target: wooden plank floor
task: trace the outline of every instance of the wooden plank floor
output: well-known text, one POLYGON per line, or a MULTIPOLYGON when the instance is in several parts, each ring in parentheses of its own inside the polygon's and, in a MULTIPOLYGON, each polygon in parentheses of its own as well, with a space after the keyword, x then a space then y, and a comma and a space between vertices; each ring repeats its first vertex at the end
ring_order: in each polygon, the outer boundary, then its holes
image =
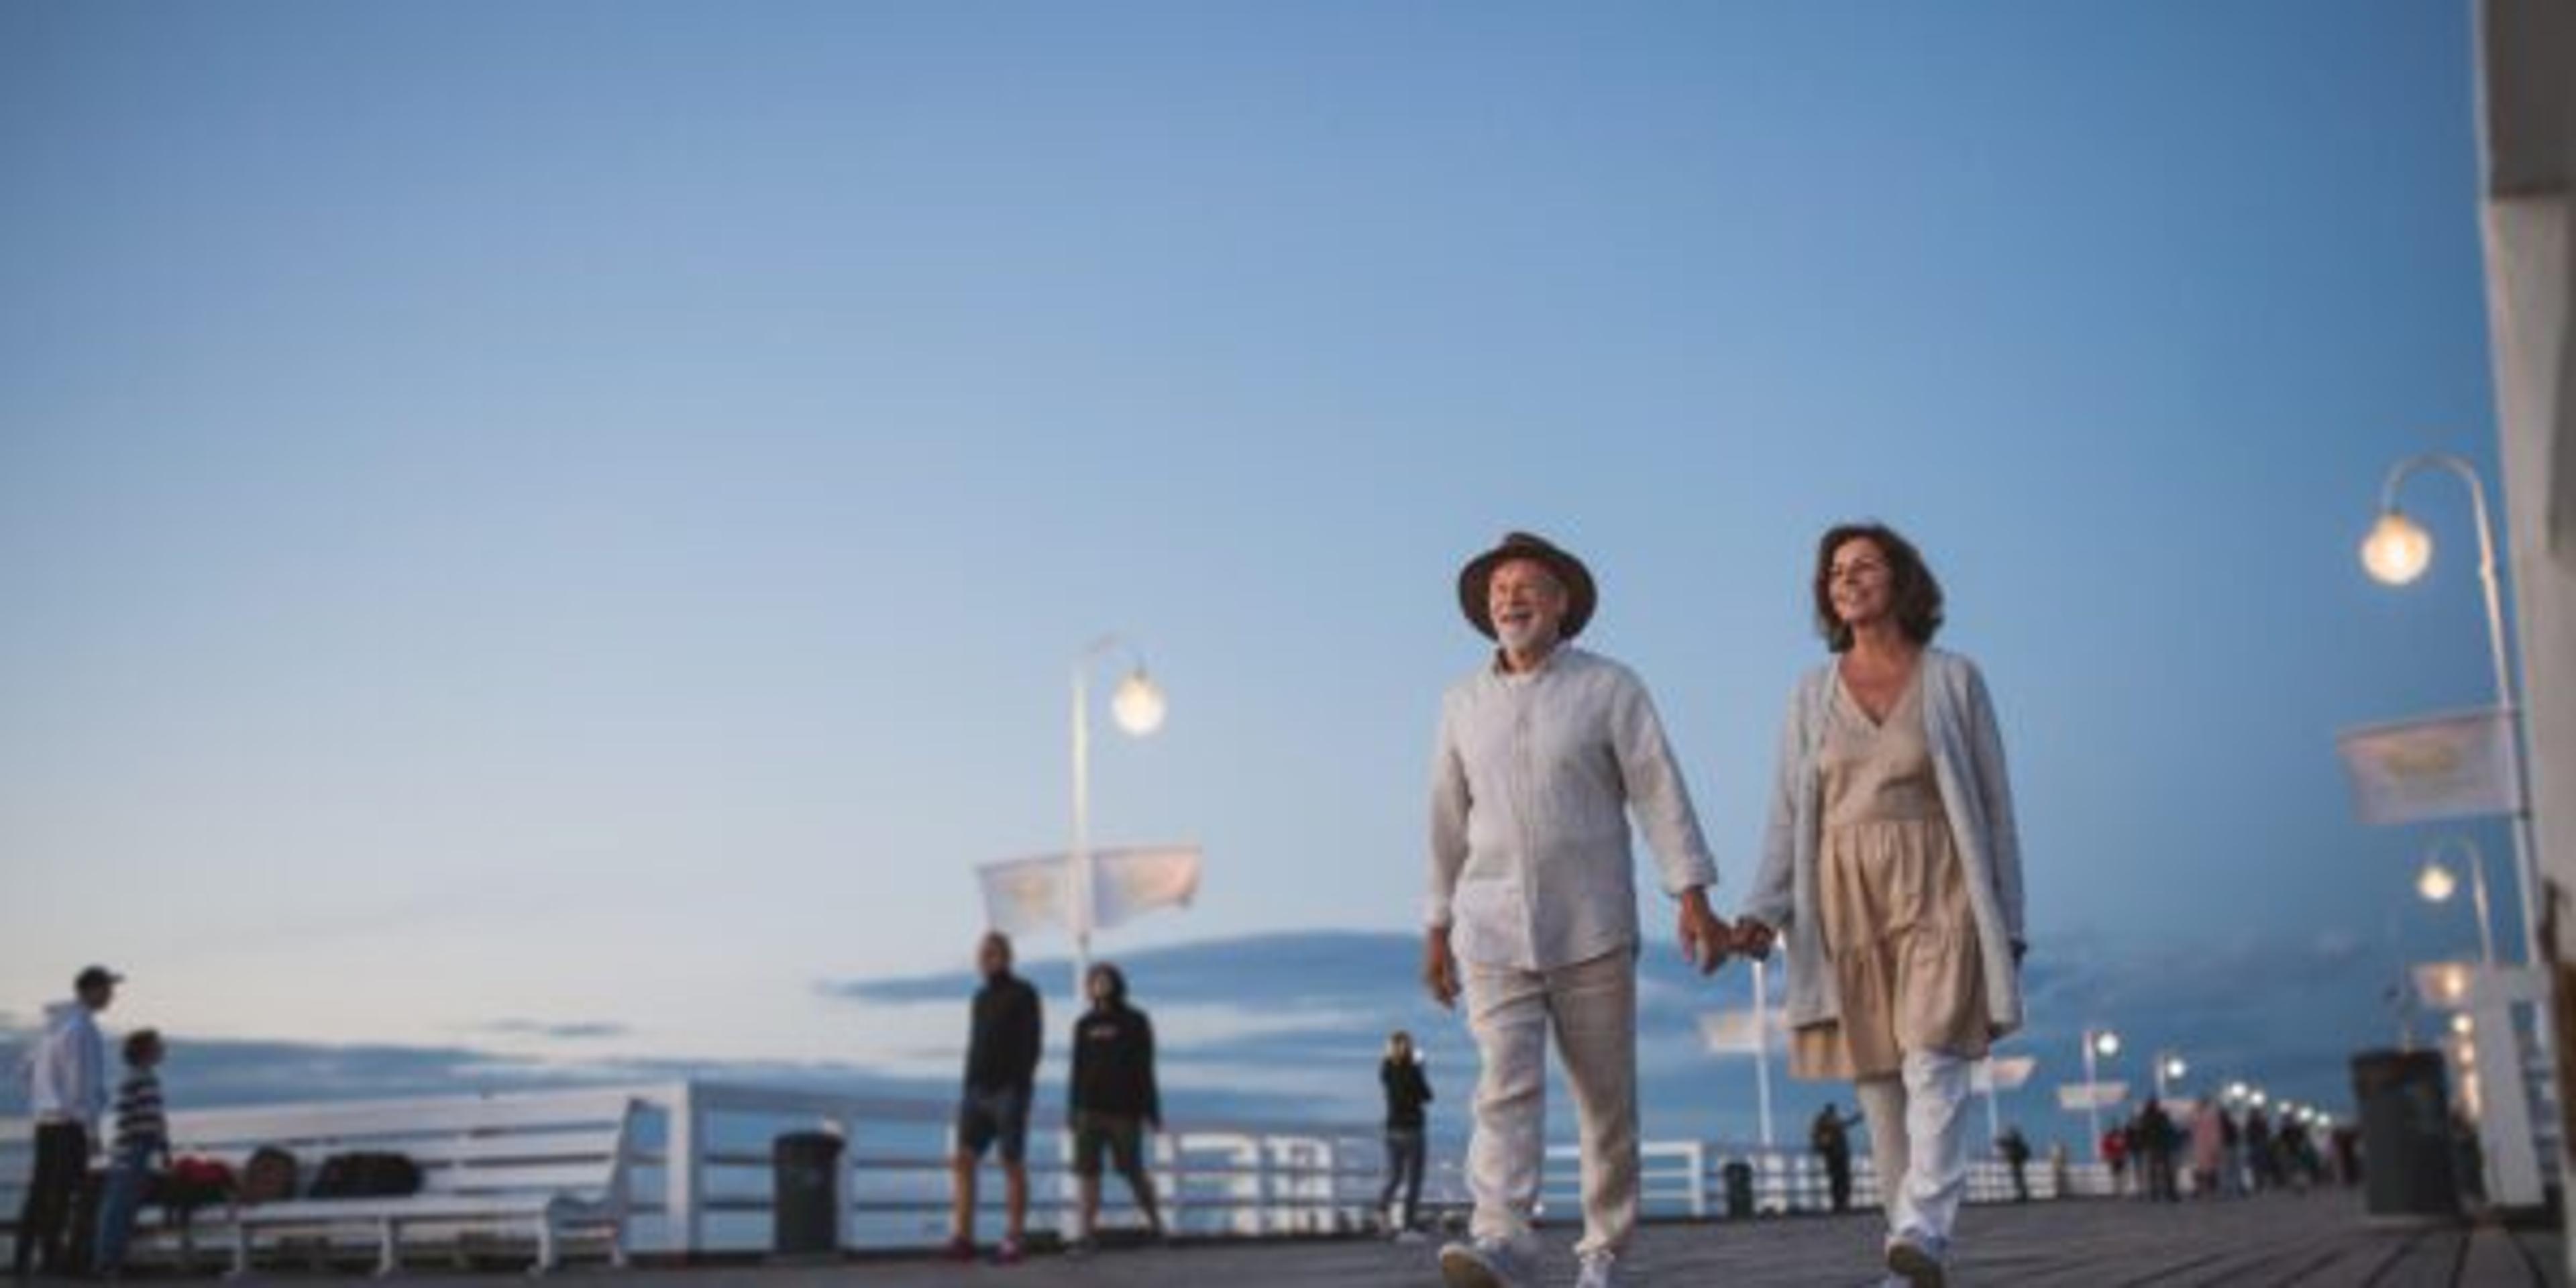
MULTIPOLYGON (((2566 1288, 2560 1232, 2485 1228, 2387 1228, 2369 1223, 2352 1195, 2340 1193, 2173 1205, 2099 1201, 1971 1208, 1964 1216, 1952 1283, 1963 1285, 2192 1286, 2342 1288, 2566 1288)), ((563 1280, 595 1288, 697 1288, 739 1283, 747 1288, 1057 1288, 1176 1288, 1192 1286, 1310 1288, 1355 1285, 1438 1288, 1432 1246, 1400 1247, 1378 1241, 1344 1240, 1107 1251, 1084 1263, 1041 1256, 1015 1268, 959 1267, 933 1261, 869 1261, 824 1268, 718 1268, 567 1273, 563 1280)), ((1655 1224, 1641 1235, 1637 1259, 1650 1284, 1740 1288, 1807 1288, 1876 1285, 1877 1219, 1857 1215, 1723 1223, 1655 1224)), ((1560 1288, 1572 1282, 1571 1230, 1550 1230, 1540 1284, 1560 1288)), ((406 1285, 477 1283, 416 1272, 405 1276, 406 1285)))

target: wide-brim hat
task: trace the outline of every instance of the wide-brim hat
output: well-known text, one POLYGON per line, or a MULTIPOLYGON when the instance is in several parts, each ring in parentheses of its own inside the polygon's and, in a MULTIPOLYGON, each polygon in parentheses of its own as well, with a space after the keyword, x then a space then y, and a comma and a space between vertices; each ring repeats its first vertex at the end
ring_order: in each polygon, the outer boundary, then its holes
POLYGON ((1560 639, 1571 640, 1585 627, 1597 606, 1597 589, 1588 568, 1576 557, 1540 537, 1525 532, 1510 532, 1494 547, 1470 559, 1457 577, 1460 605, 1470 623, 1489 639, 1497 637, 1489 608, 1489 586, 1494 571, 1505 561, 1523 558, 1534 559, 1549 567, 1568 592, 1568 606, 1559 630, 1560 639))

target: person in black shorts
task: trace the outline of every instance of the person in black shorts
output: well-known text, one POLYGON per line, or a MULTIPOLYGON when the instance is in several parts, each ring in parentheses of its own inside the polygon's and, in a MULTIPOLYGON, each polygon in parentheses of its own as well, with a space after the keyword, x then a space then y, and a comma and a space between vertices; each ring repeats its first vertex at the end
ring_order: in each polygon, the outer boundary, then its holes
POLYGON ((985 934, 978 951, 978 967, 985 981, 974 997, 962 1096, 956 1124, 956 1149, 951 1159, 953 1187, 952 1235, 946 1251, 953 1260, 972 1260, 976 1254, 975 1237, 977 1171, 983 1154, 997 1144, 1006 1182, 1007 1229, 993 1256, 997 1263, 1014 1264, 1023 1258, 1028 1186, 1025 1158, 1028 1117, 1042 1040, 1041 1002, 1035 988, 1012 973, 1013 953, 1009 938, 997 932, 985 934))
POLYGON ((1127 1179, 1155 1241, 1166 1236, 1149 1173, 1144 1169, 1145 1130, 1161 1131, 1161 1120, 1151 1025, 1145 1013, 1128 1005, 1126 979, 1116 966, 1102 962, 1091 967, 1084 980, 1092 1008, 1075 1025, 1069 1102, 1080 1196, 1079 1235, 1070 1250, 1083 1255, 1094 1249, 1104 1153, 1110 1156, 1119 1174, 1127 1179))

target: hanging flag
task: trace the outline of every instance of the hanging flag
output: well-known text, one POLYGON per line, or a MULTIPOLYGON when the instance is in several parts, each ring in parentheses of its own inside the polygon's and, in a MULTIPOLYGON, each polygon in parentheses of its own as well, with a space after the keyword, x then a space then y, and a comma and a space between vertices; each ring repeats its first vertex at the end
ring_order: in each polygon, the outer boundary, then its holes
POLYGON ((1202 852, 1195 846, 1158 846, 1098 851, 1093 854, 1093 929, 1113 928, 1144 912, 1161 907, 1187 907, 1197 893, 1201 870, 1202 852))
POLYGON ((2034 1073, 2038 1060, 2033 1056, 1996 1056, 1977 1062, 1972 1068, 1972 1093, 1991 1094, 1998 1091, 2009 1092, 2021 1088, 2034 1073))
POLYGON ((2518 813, 2521 805, 2515 774, 2514 712, 2509 708, 2489 708, 2348 729, 2337 735, 2337 747, 2354 790, 2358 814, 2367 825, 2387 825, 2456 818, 2518 813))
POLYGON ((2121 1081, 2104 1081, 2091 1084, 2079 1083, 2061 1084, 2058 1089, 2058 1099, 2062 1110, 2080 1112, 2093 1108, 2116 1108, 2128 1098, 2128 1085, 2121 1081))
MULTIPOLYGON (((1203 855, 1196 846, 1159 846, 1101 850, 1091 853, 1092 914, 1087 929, 1113 928, 1153 908, 1188 905, 1197 893, 1203 855)), ((985 864, 978 869, 990 927, 1013 936, 1045 929, 1073 929, 1074 884, 1069 855, 1059 853, 985 864)))
POLYGON ((990 928, 1016 937, 1043 929, 1066 927, 1070 918, 1069 873, 1066 858, 1060 854, 986 864, 978 869, 990 928))

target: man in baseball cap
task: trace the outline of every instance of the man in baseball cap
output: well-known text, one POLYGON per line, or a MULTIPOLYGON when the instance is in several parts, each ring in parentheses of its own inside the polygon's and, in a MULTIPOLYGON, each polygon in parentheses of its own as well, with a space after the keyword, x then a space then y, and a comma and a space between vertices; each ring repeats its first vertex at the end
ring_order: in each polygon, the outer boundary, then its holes
POLYGON ((65 1231, 91 1154, 100 1141, 98 1126, 108 1106, 106 1052, 94 1016, 111 1006, 121 974, 93 964, 76 975, 74 999, 47 1007, 43 1029, 29 1057, 29 1113, 35 1125, 34 1162, 18 1223, 13 1258, 13 1272, 23 1278, 34 1266, 54 1275, 74 1271, 66 1260, 65 1231))

